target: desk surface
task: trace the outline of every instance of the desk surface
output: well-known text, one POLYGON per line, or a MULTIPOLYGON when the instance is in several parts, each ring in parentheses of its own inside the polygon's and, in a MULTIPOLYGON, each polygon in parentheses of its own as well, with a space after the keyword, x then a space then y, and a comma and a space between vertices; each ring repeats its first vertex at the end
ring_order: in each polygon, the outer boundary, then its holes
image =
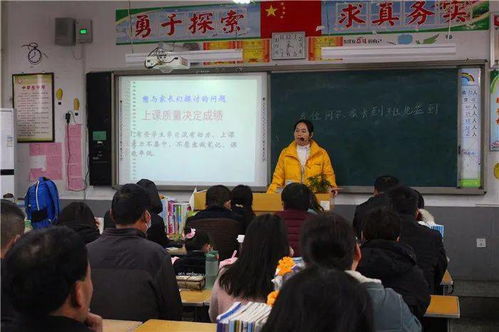
POLYGON ((453 280, 448 270, 446 270, 442 279, 441 284, 443 286, 452 286, 453 284, 453 280))
POLYGON ((138 326, 142 324, 142 322, 138 321, 117 320, 105 319, 103 321, 103 331, 108 332, 131 332, 135 330, 138 326))
POLYGON ((431 301, 429 306, 426 312, 425 317, 445 318, 460 318, 460 310, 459 301, 458 297, 454 296, 449 296, 431 295, 431 301))
POLYGON ((153 320, 149 320, 143 324, 134 331, 139 332, 161 332, 165 331, 172 332, 216 332, 216 324, 210 323, 201 323, 181 321, 154 320, 153 320))
POLYGON ((200 291, 192 290, 181 290, 180 293, 182 304, 188 306, 202 306, 209 305, 212 291, 211 289, 205 289, 200 291))

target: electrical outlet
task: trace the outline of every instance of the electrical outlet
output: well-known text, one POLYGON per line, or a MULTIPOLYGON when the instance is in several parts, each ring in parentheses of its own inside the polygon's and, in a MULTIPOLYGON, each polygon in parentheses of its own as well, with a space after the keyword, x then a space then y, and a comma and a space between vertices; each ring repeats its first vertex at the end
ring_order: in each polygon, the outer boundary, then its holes
POLYGON ((477 238, 476 240, 476 244, 477 248, 485 248, 486 246, 486 239, 484 238, 477 238))

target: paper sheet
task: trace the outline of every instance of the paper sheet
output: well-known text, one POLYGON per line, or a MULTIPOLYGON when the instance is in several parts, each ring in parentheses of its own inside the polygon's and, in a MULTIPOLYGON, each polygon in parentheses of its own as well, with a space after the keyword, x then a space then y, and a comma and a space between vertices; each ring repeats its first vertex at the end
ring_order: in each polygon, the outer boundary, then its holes
POLYGON ((32 143, 30 146, 30 164, 31 168, 30 171, 30 180, 33 181, 42 176, 46 177, 52 180, 62 180, 62 143, 32 143))

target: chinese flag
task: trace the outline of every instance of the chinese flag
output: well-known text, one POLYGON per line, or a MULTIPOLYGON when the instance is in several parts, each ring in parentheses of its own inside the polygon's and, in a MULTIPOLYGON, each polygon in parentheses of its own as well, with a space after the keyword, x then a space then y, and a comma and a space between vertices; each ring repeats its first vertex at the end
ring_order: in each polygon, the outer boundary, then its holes
POLYGON ((321 1, 266 1, 260 3, 261 27, 261 38, 270 38, 273 32, 286 32, 305 31, 306 36, 321 36, 321 31, 316 29, 321 23, 321 1))

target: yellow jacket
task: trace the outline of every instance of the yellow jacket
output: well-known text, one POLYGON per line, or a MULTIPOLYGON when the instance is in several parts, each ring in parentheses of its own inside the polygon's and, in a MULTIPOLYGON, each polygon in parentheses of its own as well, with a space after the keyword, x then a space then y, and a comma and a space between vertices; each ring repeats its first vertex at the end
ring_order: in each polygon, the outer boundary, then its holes
POLYGON ((305 165, 302 169, 297 152, 297 145, 294 141, 287 147, 283 149, 279 157, 273 176, 272 182, 267 191, 267 193, 275 193, 278 188, 284 187, 287 183, 292 182, 307 183, 307 179, 312 176, 324 174, 333 187, 337 187, 335 178, 335 174, 328 154, 325 149, 321 148, 313 139, 310 146, 310 153, 305 165))

